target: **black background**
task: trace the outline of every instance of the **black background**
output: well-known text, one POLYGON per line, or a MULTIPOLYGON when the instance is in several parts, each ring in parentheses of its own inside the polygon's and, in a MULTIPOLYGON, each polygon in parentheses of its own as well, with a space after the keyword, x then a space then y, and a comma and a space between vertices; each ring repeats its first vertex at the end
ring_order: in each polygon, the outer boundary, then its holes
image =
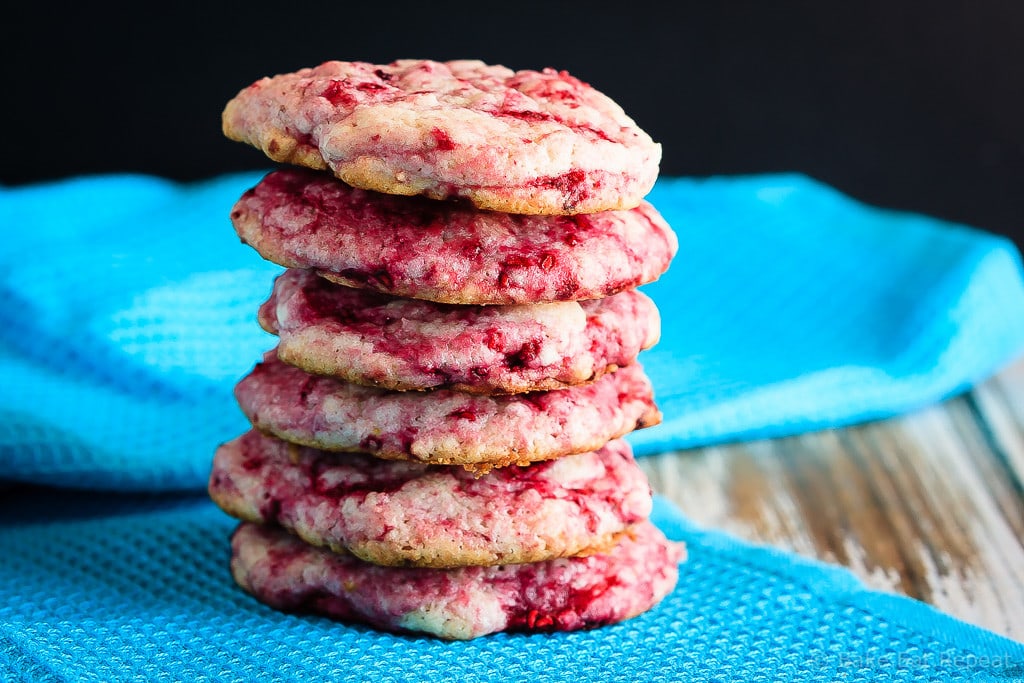
POLYGON ((477 58, 515 68, 564 68, 611 96, 664 147, 662 174, 698 176, 778 171, 801 171, 876 205, 919 211, 1024 239, 1024 3, 1013 0, 982 2, 931 2, 590 3, 586 4, 520 3, 179 3, 161 11, 140 3, 130 12, 95 6, 67 10, 49 3, 22 3, 7 12, 1 50, 5 97, 0 112, 1 183, 19 184, 85 173, 135 171, 194 180, 233 170, 269 167, 259 152, 221 137, 219 118, 224 103, 252 80, 333 59, 385 62, 398 58, 477 58))

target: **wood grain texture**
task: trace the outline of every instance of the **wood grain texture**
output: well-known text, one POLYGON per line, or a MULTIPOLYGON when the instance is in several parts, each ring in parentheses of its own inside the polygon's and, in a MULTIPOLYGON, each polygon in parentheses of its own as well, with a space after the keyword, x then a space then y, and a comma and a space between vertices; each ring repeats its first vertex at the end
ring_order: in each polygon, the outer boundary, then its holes
POLYGON ((771 545, 847 566, 870 586, 915 597, 961 619, 1024 642, 1024 366, 1023 359, 965 395, 898 418, 790 437, 672 452, 639 459, 655 490, 675 502, 695 523, 725 531, 750 541, 771 545))

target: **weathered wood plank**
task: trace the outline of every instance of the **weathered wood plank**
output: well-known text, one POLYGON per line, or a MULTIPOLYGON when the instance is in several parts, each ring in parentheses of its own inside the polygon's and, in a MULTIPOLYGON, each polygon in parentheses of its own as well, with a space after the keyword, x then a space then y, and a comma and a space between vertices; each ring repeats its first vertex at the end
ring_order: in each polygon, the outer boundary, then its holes
MULTIPOLYGON (((995 449, 1018 483, 1024 482, 1024 359, 1011 366, 988 382, 984 383, 971 393, 971 398, 976 409, 981 414, 983 423, 989 428, 995 449)), ((1018 485, 1017 490, 1018 498, 1024 497, 1024 490, 1018 485)))
POLYGON ((1024 493, 1024 365, 1022 361, 967 395, 899 418, 781 439, 740 443, 664 454, 641 459, 655 490, 669 497, 696 523, 721 529, 751 541, 769 544, 846 566, 872 586, 921 599, 960 618, 1024 641, 1024 493))

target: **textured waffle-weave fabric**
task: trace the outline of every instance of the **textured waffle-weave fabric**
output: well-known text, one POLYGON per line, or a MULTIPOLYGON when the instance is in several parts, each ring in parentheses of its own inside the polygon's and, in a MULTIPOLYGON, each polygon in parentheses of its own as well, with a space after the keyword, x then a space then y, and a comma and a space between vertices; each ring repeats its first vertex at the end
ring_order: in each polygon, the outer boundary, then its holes
POLYGON ((228 536, 236 523, 201 497, 141 496, 105 500, 90 493, 36 493, 10 497, 0 507, 0 670, 1 681, 335 681, 537 681, 941 681, 1018 680, 1024 676, 1024 646, 952 619, 910 599, 866 591, 849 572, 770 550, 752 547, 720 534, 693 528, 660 499, 653 518, 668 535, 688 544, 690 558, 682 564, 678 588, 652 611, 619 625, 570 634, 500 634, 468 642, 447 643, 424 637, 392 635, 311 616, 282 615, 236 589, 227 570, 228 536))
MULTIPOLYGON (((235 523, 202 496, 214 447, 247 426, 231 397, 231 387, 274 342, 255 325, 255 312, 279 270, 239 244, 225 218, 234 199, 260 176, 245 173, 186 185, 140 176, 97 177, 0 191, 0 378, 0 480, 79 489, 11 487, 0 497, 0 681, 245 680, 419 681, 710 680, 1012 680, 1024 677, 1024 646, 940 614, 920 602, 867 590, 850 573, 693 527, 661 500, 655 518, 666 532, 690 546, 677 588, 659 607, 626 623, 585 633, 493 636, 466 643, 447 643, 275 612, 240 592, 228 575, 228 536, 235 523)), ((802 176, 748 178, 660 181, 650 198, 680 233, 680 255, 666 277, 648 288, 664 317, 663 342, 643 356, 666 416, 665 424, 632 436, 640 454, 724 440, 789 433, 898 413, 968 387, 1017 355, 1024 345, 1024 291, 1018 254, 1006 240, 922 217, 869 208, 802 176)))
MULTIPOLYGON (((734 178, 660 180, 649 198, 680 235, 679 254, 663 279, 645 288, 663 312, 662 342, 640 356, 653 380, 665 423, 629 436, 639 454, 730 440, 781 435, 895 414, 941 399, 985 377, 1024 350, 1024 295, 1019 254, 1006 239, 925 217, 867 207, 816 181, 795 174, 734 178)), ((149 176, 99 176, 0 190, 0 378, 0 480, 122 491, 199 490, 205 485, 213 446, 242 432, 247 426, 231 395, 232 387, 275 342, 254 321, 279 269, 240 244, 227 219, 232 204, 263 175, 247 172, 184 185, 149 176)))

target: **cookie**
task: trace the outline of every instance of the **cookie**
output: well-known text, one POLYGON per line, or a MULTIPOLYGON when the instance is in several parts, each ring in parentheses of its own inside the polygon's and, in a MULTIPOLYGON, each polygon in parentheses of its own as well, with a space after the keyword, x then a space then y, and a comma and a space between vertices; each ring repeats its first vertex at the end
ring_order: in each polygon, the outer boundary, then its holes
POLYGON ((365 454, 338 454, 302 447, 251 431, 217 449, 209 484, 210 496, 225 512, 245 521, 276 524, 292 531, 310 544, 348 552, 365 561, 388 566, 446 567, 531 562, 597 551, 609 547, 628 526, 649 516, 652 504, 649 484, 626 442, 617 439, 595 452, 572 455, 524 467, 497 468, 479 477, 459 467, 377 459, 365 454))
POLYGON ((556 391, 494 396, 473 395, 444 389, 425 392, 394 392, 312 375, 280 361, 272 350, 236 387, 235 395, 245 415, 257 429, 287 441, 326 450, 366 452, 380 458, 418 461, 431 464, 462 465, 478 471, 513 464, 522 464, 599 449, 604 443, 634 430, 660 423, 661 415, 654 403, 652 386, 639 364, 628 365, 589 384, 556 391))
POLYGON ((515 393, 559 389, 587 382, 634 361, 641 350, 656 344, 660 334, 660 316, 650 297, 631 289, 604 299, 519 306, 461 306, 387 296, 332 284, 308 271, 290 269, 276 279, 271 297, 261 306, 258 317, 262 328, 281 337, 277 350, 279 359, 313 374, 330 376, 354 383, 396 390, 447 388, 473 393, 515 393))
POLYGON ((254 82, 228 102, 221 118, 226 137, 261 148, 271 159, 329 171, 353 187, 400 195, 424 195, 433 199, 464 198, 479 209, 528 214, 575 214, 636 207, 655 183, 662 150, 613 100, 562 70, 518 71, 474 61, 401 60, 385 65, 335 61, 254 82))
POLYGON ((241 524, 232 536, 231 571, 238 585, 264 603, 282 611, 321 614, 341 621, 366 623, 388 631, 425 633, 442 638, 463 640, 501 631, 573 631, 619 622, 648 611, 672 591, 678 579, 678 564, 686 555, 682 544, 668 541, 658 529, 647 521, 638 524, 607 553, 528 564, 453 569, 389 568, 366 563, 346 554, 336 554, 310 546, 281 530, 248 523, 241 524))
POLYGON ((666 271, 679 246, 675 234, 654 208, 645 202, 635 209, 574 216, 529 216, 479 211, 463 204, 387 195, 355 189, 328 176, 301 169, 274 170, 240 198, 230 215, 237 234, 267 260, 292 268, 308 268, 339 284, 405 297, 460 304, 518 304, 600 298, 653 281, 666 271))

